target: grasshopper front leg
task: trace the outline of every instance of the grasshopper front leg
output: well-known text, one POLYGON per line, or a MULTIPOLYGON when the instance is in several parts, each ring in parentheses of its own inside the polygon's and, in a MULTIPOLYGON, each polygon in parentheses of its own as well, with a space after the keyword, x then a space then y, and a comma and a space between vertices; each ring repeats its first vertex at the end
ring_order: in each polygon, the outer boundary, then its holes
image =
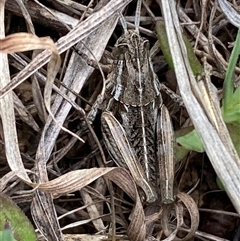
POLYGON ((109 112, 105 111, 102 115, 102 130, 104 140, 107 148, 110 154, 118 166, 128 169, 132 175, 134 180, 138 186, 142 188, 144 192, 146 197, 146 201, 149 203, 156 201, 157 197, 157 193, 153 189, 148 182, 145 174, 141 165, 137 159, 136 154, 134 150, 131 146, 127 138, 126 132, 116 118, 109 112))

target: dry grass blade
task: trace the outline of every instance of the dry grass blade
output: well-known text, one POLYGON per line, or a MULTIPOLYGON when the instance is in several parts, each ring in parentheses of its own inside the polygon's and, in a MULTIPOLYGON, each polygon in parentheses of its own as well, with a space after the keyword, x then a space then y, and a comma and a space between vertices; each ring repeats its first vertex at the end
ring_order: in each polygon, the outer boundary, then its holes
POLYGON ((218 176, 224 185, 227 192, 238 213, 240 213, 240 205, 239 201, 240 197, 240 185, 239 181, 240 163, 237 155, 234 150, 230 150, 225 144, 226 139, 230 143, 232 143, 229 134, 223 143, 219 135, 219 134, 206 115, 207 111, 201 103, 202 96, 196 82, 189 64, 188 61, 185 47, 182 40, 182 34, 181 36, 179 21, 177 17, 175 2, 171 0, 172 1, 161 1, 162 9, 165 19, 167 19, 166 24, 166 28, 171 52, 173 59, 174 65, 177 66, 175 69, 179 88, 184 102, 195 128, 203 142, 205 149, 218 176))
POLYGON ((32 22, 31 17, 29 14, 28 9, 27 11, 25 4, 24 6, 23 0, 16 0, 16 2, 17 2, 26 21, 27 27, 29 32, 33 34, 35 34, 35 32, 34 27, 32 22))
MULTIPOLYGON (((15 122, 13 99, 12 93, 10 93, 0 100, 1 118, 4 132, 5 150, 7 158, 8 163, 10 167, 13 171, 19 171, 21 172, 17 175, 30 183, 30 180, 24 168, 19 150, 18 143, 16 127, 15 122)), ((0 52, 0 89, 10 83, 10 78, 8 62, 7 56, 4 52, 0 52)), ((5 1, 1 1, 0 6, 0 25, 1 23, 0 32, 0 38, 2 39, 5 37, 4 28, 4 7, 5 1)), ((0 43, 1 49, 2 47, 0 43)))
POLYGON ((238 28, 239 27, 240 19, 239 13, 233 8, 231 6, 228 2, 229 1, 223 0, 218 0, 218 2, 223 12, 227 18, 232 24, 238 28))
POLYGON ((207 111, 206 112, 207 115, 212 124, 216 129, 221 139, 225 144, 232 156, 236 155, 235 154, 235 149, 232 142, 230 141, 229 140, 229 133, 224 122, 222 118, 221 110, 217 94, 217 90, 213 84, 212 83, 210 78, 211 68, 208 63, 204 60, 204 76, 202 76, 198 83, 199 89, 201 90, 202 96, 202 100, 207 111))
MULTIPOLYGON (((0 41, 1 46, 0 50, 1 50, 7 53, 17 52, 21 51, 25 51, 35 49, 49 48, 53 53, 49 62, 48 66, 47 79, 44 92, 45 102, 46 107, 50 115, 55 120, 50 108, 51 95, 53 82, 58 71, 60 66, 61 61, 55 46, 52 40, 48 38, 39 38, 34 35, 26 33, 17 33, 8 36, 0 41)), ((47 223, 57 223, 55 222, 51 222, 52 217, 54 217, 54 210, 52 209, 53 205, 52 202, 52 198, 48 195, 41 195, 38 191, 33 201, 32 210, 32 214, 35 222, 44 224, 47 223), (43 198, 45 204, 44 208, 40 209, 36 208, 43 202, 43 198), (52 210, 53 215, 48 215, 48 212, 42 212, 43 210, 52 210), (46 205, 50 206, 46 209, 46 205), (45 222, 42 220, 46 220, 45 222)), ((49 226, 49 231, 46 231, 46 229, 40 229, 45 231, 43 234, 44 236, 49 238, 52 240, 62 240, 62 235, 58 226, 52 225, 54 226, 49 226)), ((29 181, 30 180, 24 180, 29 181)))
MULTIPOLYGON (((56 125, 52 118, 48 118, 45 125, 40 141, 37 152, 37 172, 39 175, 41 182, 47 182, 48 180, 46 169, 46 164, 50 156, 56 142, 56 139, 60 131, 59 125, 56 125)), ((90 49, 97 59, 100 59, 109 38, 115 26, 117 18, 114 15, 107 23, 101 24, 97 30, 86 38, 83 43, 79 43, 77 46, 80 52, 88 53, 89 50, 86 50, 86 46, 90 49), (95 44, 97 40, 99 44, 95 44), (108 31, 103 30, 108 28, 108 31), (106 32, 106 35, 101 33, 106 32)), ((62 82, 71 89, 75 90, 76 92, 80 92, 87 78, 89 77, 93 70, 80 56, 75 53, 73 53, 69 61, 67 70, 64 77, 62 82)), ((58 123, 61 125, 67 117, 70 110, 72 106, 72 104, 77 105, 73 102, 76 98, 76 95, 73 95, 70 91, 66 95, 67 98, 63 99, 62 96, 57 95, 53 105, 52 110, 58 123), (71 104, 66 101, 66 99, 71 101, 71 104)), ((53 205, 50 206, 52 207, 47 210, 49 218, 51 219, 51 222, 58 223, 55 213, 53 205)), ((46 227, 49 221, 46 219, 45 225, 41 225, 41 222, 35 224, 44 232, 42 233, 51 231, 50 236, 54 235, 54 229, 50 230, 44 230, 44 226, 46 227)), ((40 210, 43 207, 36 202, 35 203, 40 210)), ((45 195, 48 196, 50 205, 52 202, 48 194, 45 195)), ((42 192, 41 197, 45 200, 44 194, 42 192)), ((83 114, 83 111, 80 110, 80 113, 83 114)), ((36 219, 37 221, 40 219, 36 219)))
POLYGON ((16 112, 20 117, 23 121, 31 127, 37 132, 41 131, 39 126, 36 122, 33 117, 30 113, 18 98, 14 92, 13 93, 14 107, 16 112))
POLYGON ((72 171, 61 176, 53 180, 49 181, 45 183, 41 183, 38 187, 39 190, 56 195, 60 195, 74 192, 81 189, 100 177, 105 175, 113 181, 127 193, 131 198, 135 200, 136 196, 136 191, 133 186, 128 184, 129 175, 124 169, 120 168, 93 168, 89 169, 84 169, 80 170, 72 171), (119 172, 119 179, 113 174, 119 172), (121 181, 125 179, 127 181, 121 181))
POLYGON ((40 232, 45 238, 46 240, 50 240, 63 241, 64 239, 58 223, 54 219, 56 215, 56 212, 54 208, 53 210, 53 202, 52 198, 50 194, 44 194, 38 191, 34 195, 31 207, 31 214, 35 224, 37 224, 40 232), (45 224, 47 223, 48 225, 45 224))
POLYGON ((5 53, 12 53, 16 52, 27 51, 35 49, 44 49, 46 48, 51 50, 53 54, 52 55, 50 61, 48 65, 47 80, 45 90, 45 98, 46 96, 45 103, 47 108, 49 112, 52 116, 50 108, 50 98, 52 86, 53 82, 58 71, 60 66, 61 60, 54 43, 51 39, 46 37, 42 38, 40 38, 35 35, 27 33, 16 33, 8 36, 0 40, 0 51, 4 52, 5 53))
MULTIPOLYGON (((39 38, 33 34, 25 33, 17 33, 8 36, 0 41, 0 46, 1 46, 0 50, 9 53, 22 51, 26 51, 36 49, 42 49, 46 48, 52 50, 52 55, 48 65, 47 79, 45 89, 45 104, 48 111, 51 116, 55 119, 50 109, 50 98, 52 89, 52 85, 60 66, 61 60, 55 45, 53 41, 49 38, 39 38)), ((44 235, 49 237, 48 233, 50 233, 50 240, 63 240, 62 235, 58 226, 56 222, 50 222, 52 217, 56 216, 54 215, 48 216, 48 213, 40 212, 45 209, 43 209, 38 213, 37 205, 33 205, 32 210, 32 215, 35 221, 37 220, 44 223, 43 220, 47 219, 47 223, 48 222, 53 224, 48 228, 54 231, 50 232, 45 231, 44 235)), ((48 205, 49 206, 46 210, 50 210, 53 205, 51 197, 48 194, 43 197, 39 197, 41 196, 39 192, 36 193, 33 203, 34 204, 38 203, 40 206, 43 202, 43 198, 45 202, 44 208, 48 205)), ((23 179, 28 183, 31 181, 28 179, 23 179)))
POLYGON ((73 192, 81 189, 102 176, 104 176, 114 182, 135 201, 135 206, 132 212, 131 217, 131 221, 128 230, 130 240, 143 241, 145 238, 146 232, 145 221, 145 217, 143 209, 139 195, 134 182, 132 178, 128 172, 122 168, 94 168, 90 169, 86 169, 73 171, 59 177, 53 180, 39 185, 38 189, 45 192, 51 193, 54 195, 59 195, 73 192))
MULTIPOLYGON (((103 8, 89 16, 87 19, 78 25, 66 35, 60 39, 57 43, 57 48, 59 53, 62 53, 89 35, 99 27, 99 25, 114 15, 117 11, 121 11, 131 0, 114 0, 105 5, 103 8)), ((17 86, 29 77, 44 65, 50 61, 50 55, 49 51, 44 51, 40 54, 27 66, 16 76, 12 79, 11 84, 7 85, 3 88, 1 88, 0 97, 4 96, 6 94, 17 86)))
MULTIPOLYGON (((52 240, 61 241, 63 240, 62 232, 61 232, 59 223, 57 219, 56 211, 53 204, 53 199, 52 194, 42 192, 39 190, 37 190, 33 198, 31 206, 31 213, 34 221, 41 234, 48 240, 52 240)), ((42 152, 37 151, 36 156, 36 163, 37 161, 36 169, 36 173, 39 177, 39 183, 43 183, 48 181, 48 175, 47 175, 45 162, 40 160, 45 160, 45 155, 44 151, 46 143, 44 139, 41 139, 38 147, 42 152)), ((44 130, 43 135, 44 137, 44 130)))
MULTIPOLYGON (((126 21, 134 22, 134 14, 138 0, 119 0, 81 1, 46 0, 40 3, 36 0, 30 1, 16 0, 7 2, 5 6, 5 35, 19 31, 26 31, 42 33, 58 40, 56 48, 49 38, 39 38, 24 33, 14 34, 5 38, 1 27, 0 48, 6 52, 43 48, 43 43, 48 50, 23 53, 6 54, 0 51, 0 112, 3 125, 0 125, 0 171, 0 191, 10 196, 26 213, 35 226, 40 240, 64 241, 82 240, 177 241, 198 239, 213 240, 230 240, 237 228, 240 208, 239 161, 234 148, 239 152, 239 132, 228 126, 235 148, 229 140, 229 134, 221 115, 221 97, 224 103, 223 79, 232 47, 227 44, 234 41, 236 35, 238 19, 236 12, 238 2, 229 3, 225 0, 207 1, 161 1, 162 10, 156 8, 156 1, 143 1, 140 17, 139 35, 125 46, 121 39, 122 27, 117 25, 118 13, 127 5, 123 12, 126 21), (162 45, 160 50, 154 33, 155 19, 163 20, 163 12, 169 40, 163 30, 159 29, 159 35, 165 35, 173 53, 174 69, 168 62, 162 45), (197 78, 190 71, 185 49, 195 45, 195 56, 201 61, 197 78), (144 80, 151 80, 157 73, 162 99, 151 101, 146 106, 141 104, 142 96, 152 96, 150 89, 158 87, 158 81, 148 85, 144 80), (58 55, 51 65, 49 48, 62 54, 64 61, 56 78, 59 63, 58 55), (184 136, 185 143, 174 146, 174 137, 193 129, 193 123, 198 130, 184 136), (122 102, 122 96, 131 98, 138 92, 140 107, 122 102), (78 142, 77 138, 62 131, 61 125, 69 129, 86 142, 78 142), (231 200, 221 188, 218 176, 222 178, 231 200), (109 110, 123 127, 123 131, 108 115, 109 110), (185 33, 190 43, 183 46, 181 38, 185 33), (176 104, 178 94, 183 96, 184 104, 176 104), (154 48, 148 57, 148 41, 154 48), (114 164, 112 150, 120 160, 114 164), (136 43, 142 38, 146 44, 142 47, 136 43), (151 122, 150 112, 159 116, 151 122), (142 186, 149 197, 144 199, 142 186), (217 230, 226 228, 226 232, 222 234, 217 230), (148 60, 141 65, 146 53, 148 60), (152 204, 145 201, 157 198, 152 204), (134 88, 129 88, 130 83, 136 83, 134 88), (178 163, 174 161, 174 153, 178 158, 178 163), (191 153, 180 160, 190 149, 191 153), (172 121, 175 131, 169 127, 172 121), (112 143, 109 152, 107 142, 112 143), (118 164, 124 168, 112 168, 118 164), (8 71, 8 64, 10 69, 11 82, 8 71), (110 135, 108 141, 103 138, 110 135), (190 192, 191 196, 181 192, 190 192), (197 131, 201 137, 199 142, 197 131), (138 165, 144 161, 143 167, 138 165), (81 5, 88 2, 89 6, 81 5), (211 161, 216 171, 212 169, 211 161)), ((235 66, 234 83, 238 87, 240 69, 235 66)), ((4 0, 0 2, 1 9, 1 25, 3 17, 4 0)), ((127 22, 125 27, 131 31, 134 25, 127 22)))
MULTIPOLYGON (((103 241, 108 239, 110 238, 106 235, 95 235, 81 234, 77 235, 75 234, 73 235, 69 234, 65 234, 67 235, 64 235, 66 241, 74 241, 78 240, 91 241, 103 241)), ((122 236, 119 235, 116 237, 118 241, 128 241, 130 240, 126 237, 122 235, 122 236)))
POLYGON ((56 47, 54 43, 50 38, 46 37, 44 37, 40 38, 35 35, 28 33, 17 33, 6 36, 3 40, 2 38, 0 41, 0 51, 4 52, 5 53, 10 53, 27 51, 37 49, 50 49, 53 53, 58 54, 56 47))
POLYGON ((10 180, 17 176, 18 172, 19 171, 11 171, 9 172, 5 175, 2 177, 1 176, 0 187, 0 192, 4 192, 3 191, 7 185, 10 180))
POLYGON ((164 234, 168 237, 163 240, 165 241, 172 241, 178 239, 177 237, 176 237, 180 227, 182 224, 182 216, 181 207, 175 203, 173 203, 169 205, 165 205, 163 208, 161 222, 162 227, 164 234), (172 206, 174 209, 176 214, 177 220, 176 228, 173 230, 169 227, 170 223, 169 217, 172 210, 172 206))
POLYGON ((168 236, 169 240, 177 240, 181 241, 188 240, 192 237, 193 237, 198 228, 199 222, 199 217, 198 208, 194 200, 188 194, 180 192, 177 196, 179 200, 178 202, 174 204, 174 208, 176 213, 177 225, 173 232, 172 230, 169 219, 171 210, 171 206, 167 206, 163 207, 163 216, 162 220, 163 232, 168 236), (187 211, 190 216, 190 220, 191 224, 189 228, 186 228, 186 225, 183 218, 184 216, 184 211, 182 203, 186 207, 187 211), (177 237, 178 231, 179 231, 183 228, 184 230, 184 235, 182 234, 180 235, 184 237, 177 237))
POLYGON ((87 205, 88 205, 87 210, 91 219, 93 219, 93 224, 97 231, 101 231, 105 229, 104 223, 103 223, 102 219, 99 219, 100 215, 100 214, 98 210, 96 205, 94 203, 93 205, 93 200, 87 191, 83 188, 80 192, 83 200, 86 206, 87 205))
POLYGON ((190 216, 190 223, 191 221, 190 229, 189 227, 186 231, 189 233, 183 238, 183 240, 187 240, 194 236, 194 235, 198 228, 199 224, 199 214, 197 205, 191 196, 185 193, 181 192, 177 194, 177 196, 181 202, 182 203, 184 204, 190 216))
POLYGON ((27 33, 16 33, 8 36, 0 41, 0 51, 7 53, 27 51, 35 49, 44 49, 46 48, 51 50, 53 54, 50 59, 48 66, 47 79, 44 91, 44 97, 45 105, 50 115, 59 127, 65 131, 72 135, 81 141, 83 141, 82 139, 59 124, 52 113, 50 106, 51 100, 52 86, 58 71, 60 67, 61 61, 59 54, 54 43, 50 38, 46 37, 40 38, 35 35, 27 33))

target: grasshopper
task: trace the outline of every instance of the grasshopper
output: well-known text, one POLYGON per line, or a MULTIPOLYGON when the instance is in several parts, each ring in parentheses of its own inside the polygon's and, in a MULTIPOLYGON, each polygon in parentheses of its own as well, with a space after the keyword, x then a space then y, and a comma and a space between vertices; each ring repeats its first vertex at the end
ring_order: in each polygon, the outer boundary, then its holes
POLYGON ((106 88, 106 106, 101 118, 103 138, 109 152, 116 164, 129 169, 136 183, 145 192, 146 201, 150 203, 156 201, 160 195, 163 204, 174 202, 173 185, 174 180, 173 143, 173 132, 170 119, 167 108, 163 105, 160 90, 160 83, 154 71, 150 57, 149 46, 149 41, 145 38, 141 37, 139 31, 139 20, 141 4, 141 0, 138 0, 136 11, 135 22, 136 29, 132 30, 128 30, 123 20, 122 23, 124 29, 124 33, 117 41, 113 50, 113 63, 112 70, 107 77, 106 88), (158 190, 160 182, 160 193, 158 190))

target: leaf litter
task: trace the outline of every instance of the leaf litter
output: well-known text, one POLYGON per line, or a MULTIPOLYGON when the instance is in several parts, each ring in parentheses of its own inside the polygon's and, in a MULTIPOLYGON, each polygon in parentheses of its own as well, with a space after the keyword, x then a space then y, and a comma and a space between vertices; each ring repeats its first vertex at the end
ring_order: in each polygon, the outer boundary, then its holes
MULTIPOLYGON (((105 162, 110 159, 101 141, 100 124, 98 118, 92 124, 88 115, 89 106, 94 106, 97 94, 103 97, 104 89, 104 84, 101 92, 96 92, 100 77, 99 71, 93 71, 79 55, 71 51, 70 47, 79 42, 76 47, 80 53, 91 54, 95 60, 105 62, 111 48, 111 37, 114 30, 119 37, 120 32, 119 27, 115 27, 117 23, 117 11, 128 5, 130 1, 112 1, 108 4, 101 6, 92 15, 92 5, 87 6, 71 1, 57 1, 59 5, 52 6, 55 10, 49 10, 48 14, 54 12, 54 18, 62 28, 66 27, 65 19, 58 13, 63 12, 68 19, 76 23, 76 18, 79 14, 86 13, 87 19, 78 24, 67 34, 60 37, 56 44, 49 38, 44 37, 40 38, 33 34, 23 33, 6 34, 6 39, 2 31, 0 40, 2 63, 1 90, 2 142, 5 149, 1 173, 1 191, 10 196, 25 209, 28 216, 33 219, 36 228, 46 240, 73 240, 75 233, 77 241, 78 234, 97 233, 102 235, 91 237, 100 240, 104 238, 130 240, 157 240, 190 240, 195 233, 195 241, 199 235, 212 240, 228 239, 237 228, 237 220, 233 218, 228 227, 232 232, 226 231, 221 233, 222 237, 208 229, 209 234, 203 232, 205 227, 201 223, 198 230, 198 208, 211 208, 206 204, 211 201, 209 192, 218 188, 207 170, 200 165, 199 154, 190 154, 187 159, 177 164, 177 183, 182 186, 177 196, 179 201, 171 205, 160 207, 152 214, 146 217, 142 191, 137 188, 129 172, 123 168, 113 167, 113 163, 105 162), (33 77, 28 78, 33 75, 39 82, 38 93, 33 92, 34 96, 46 109, 41 113, 31 100, 23 101, 18 97, 17 92, 10 92, 17 87, 21 89, 21 83, 26 80, 34 83, 33 77), (193 188, 196 183, 190 184, 183 175, 194 175, 197 181, 202 175, 202 186, 193 188), (47 49, 29 60, 30 53, 23 54, 13 54, 13 52, 29 51, 36 49, 47 49), (10 76, 8 70, 8 63, 14 67, 15 76, 10 81, 10 76), (22 142, 24 147, 19 152, 21 140, 17 141, 20 136, 27 139, 22 142), (30 135, 18 134, 22 130, 26 131, 25 124, 28 128, 30 135), (60 54, 66 51, 70 51, 61 56, 63 62, 60 69, 60 54), (186 193, 193 187, 192 199, 186 193), (74 13, 75 17, 69 16, 67 9, 74 13), (153 223, 150 234, 148 223, 153 223), (84 188, 88 186, 93 188, 94 192, 84 188), (48 63, 47 70, 40 68, 48 63), (66 216, 58 220, 61 213, 66 216), (6 53, 12 53, 7 60, 6 53), (81 97, 77 99, 76 93, 80 93, 81 97), (14 107, 18 116, 14 117, 14 107), (194 228, 189 230, 189 222, 194 228), (67 88, 61 87, 61 81, 67 88), (70 213, 77 208, 81 210, 70 213), (45 117, 44 111, 50 115, 45 117), (56 75, 59 80, 55 81, 56 75), (61 75, 57 74, 60 70, 61 75)), ((205 55, 213 66, 213 72, 218 89, 223 77, 223 69, 227 62, 214 45, 207 49, 206 26, 206 15, 195 19, 201 21, 201 31, 190 32, 199 25, 193 23, 186 26, 189 38, 195 38, 197 33, 196 52, 199 58, 205 55), (216 64, 213 60, 219 57, 216 64)), ((33 17, 34 8, 40 7, 38 1, 31 2, 33 8, 29 9, 19 0, 15 7, 20 9, 33 32, 32 24, 28 17, 33 17)), ((188 10, 200 12, 201 8, 193 10, 197 5, 188 1, 184 8, 179 8, 179 17, 184 23, 191 14, 187 15, 188 10)), ((224 228, 226 217, 235 211, 229 199, 227 203, 229 213, 221 216, 220 220, 210 223, 224 228)), ((13 3, 7 0, 6 5, 1 2, 1 25, 3 30, 4 18, 3 11, 5 6, 7 11, 14 13, 13 3)), ((215 35, 224 28, 224 24, 219 26, 216 19, 213 31, 215 35)), ((39 23, 47 21, 48 17, 43 15, 34 21, 39 23)), ((187 122, 188 115, 181 113, 182 123, 187 122)), ((205 220, 208 216, 207 212, 199 216, 205 220)), ((129 12, 135 7, 134 2, 129 5, 129 12)), ((208 15, 212 9, 205 6, 208 15)), ((152 3, 152 8, 157 7, 156 2, 152 3)), ((90 236, 81 236, 85 241, 90 236)), ((42 11, 48 11, 48 7, 43 7, 42 11)), ((215 210, 222 206, 214 206, 215 210)), ((227 57, 229 50, 225 49, 227 57)), ((229 31, 234 33, 234 28, 229 31)), ((173 116, 180 113, 174 112, 173 116)), ((232 35, 228 33, 226 38, 232 35)))

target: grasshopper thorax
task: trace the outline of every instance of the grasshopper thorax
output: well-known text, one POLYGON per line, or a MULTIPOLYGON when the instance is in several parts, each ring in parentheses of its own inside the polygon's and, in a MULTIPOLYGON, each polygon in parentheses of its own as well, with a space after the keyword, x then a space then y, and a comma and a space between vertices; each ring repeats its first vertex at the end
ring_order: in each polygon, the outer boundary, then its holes
POLYGON ((115 61, 116 59, 115 66, 111 74, 114 83, 113 86, 115 86, 112 92, 114 99, 121 102, 126 106, 145 106, 156 101, 161 103, 160 89, 158 80, 153 70, 153 67, 150 59, 149 52, 149 41, 141 36, 136 28, 135 30, 125 30, 124 34, 119 38, 115 45, 114 52, 113 50, 115 61))

